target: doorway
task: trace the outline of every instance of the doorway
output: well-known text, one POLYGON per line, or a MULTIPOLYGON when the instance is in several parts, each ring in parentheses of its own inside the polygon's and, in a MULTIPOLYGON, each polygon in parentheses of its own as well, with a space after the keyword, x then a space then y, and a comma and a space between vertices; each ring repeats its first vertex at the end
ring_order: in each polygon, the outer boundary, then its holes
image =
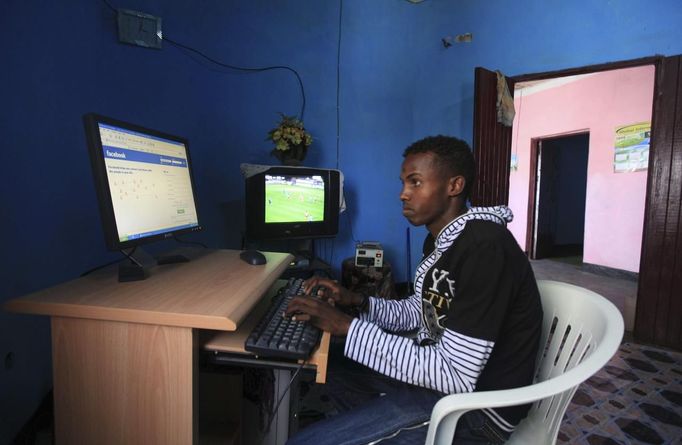
POLYGON ((515 83, 514 92, 516 115, 512 132, 511 155, 515 167, 509 170, 509 205, 516 218, 507 226, 532 259, 550 258, 568 254, 581 257, 580 265, 595 271, 636 276, 640 260, 648 172, 646 168, 621 171, 616 144, 619 127, 650 126, 654 88, 654 66, 649 65, 515 83))
MULTIPOLYGON (((682 219, 680 194, 682 175, 676 174, 682 164, 682 139, 674 136, 682 111, 682 55, 665 57, 659 56, 506 78, 510 91, 521 82, 536 81, 587 73, 598 73, 616 69, 653 65, 655 70, 655 85, 652 93, 651 139, 648 164, 649 172, 645 193, 645 205, 641 231, 642 239, 639 255, 637 300, 634 333, 639 340, 682 350, 682 285, 682 248, 682 219)), ((512 129, 496 121, 496 105, 498 78, 496 72, 477 66, 475 73, 473 152, 477 162, 477 175, 480 185, 472 191, 472 204, 477 205, 513 204, 510 190, 513 185, 509 179, 510 151, 512 170, 523 172, 522 163, 515 164, 515 159, 522 160, 523 156, 515 151, 512 142, 518 140, 518 133, 512 137, 512 129)), ((607 210, 599 205, 592 207, 588 203, 585 214, 589 216, 593 208, 609 217, 610 221, 605 224, 607 232, 598 233, 596 239, 630 219, 613 217, 611 210, 621 212, 620 208, 611 206, 607 210)), ((632 257, 619 254, 623 242, 606 242, 606 248, 594 250, 597 255, 617 252, 616 259, 632 257)), ((526 214, 517 211, 518 231, 526 232, 526 214)), ((582 115, 607 116, 592 107, 588 109, 583 108, 582 115)), ((581 125, 573 128, 591 129, 591 144, 595 144, 595 133, 589 125, 581 125)), ((607 189, 607 194, 625 189, 617 185, 607 189)), ((522 246, 527 234, 518 233, 517 239, 522 246)), ((626 105, 610 109, 633 110, 638 108, 626 105)), ((543 132, 544 135, 561 134, 568 130, 543 132)), ((553 111, 553 107, 544 107, 543 115, 553 111)), ((528 192, 521 194, 523 202, 528 200, 528 192)), ((559 107, 563 118, 566 114, 562 103, 559 107)), ((529 186, 527 175, 519 180, 529 186)), ((591 150, 590 157, 594 156, 597 150, 591 150)), ((584 256, 588 253, 586 239, 584 256)), ((527 116, 519 110, 517 115, 527 116)), ((613 146, 611 142, 601 147, 613 146)))
POLYGON ((532 238, 530 242, 530 259, 555 258, 570 258, 573 262, 582 263, 585 225, 585 207, 587 188, 587 172, 589 148, 589 132, 541 139, 531 139, 531 163, 536 166, 531 172, 531 182, 536 187, 529 187, 529 201, 533 209, 532 216, 528 221, 528 233, 532 238))

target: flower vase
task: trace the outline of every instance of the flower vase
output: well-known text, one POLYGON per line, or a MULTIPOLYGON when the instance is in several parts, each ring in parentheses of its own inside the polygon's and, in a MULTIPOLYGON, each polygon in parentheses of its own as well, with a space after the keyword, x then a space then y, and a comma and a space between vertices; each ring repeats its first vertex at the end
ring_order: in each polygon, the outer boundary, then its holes
POLYGON ((289 150, 283 151, 278 151, 276 154, 278 158, 283 165, 292 166, 299 166, 305 158, 307 152, 307 148, 303 143, 298 145, 292 146, 289 150))

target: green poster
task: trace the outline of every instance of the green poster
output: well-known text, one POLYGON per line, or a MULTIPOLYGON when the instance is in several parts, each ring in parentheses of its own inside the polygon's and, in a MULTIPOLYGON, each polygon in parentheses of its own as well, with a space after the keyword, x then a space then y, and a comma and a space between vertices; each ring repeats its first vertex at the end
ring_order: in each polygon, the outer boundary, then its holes
POLYGON ((646 170, 648 165, 651 124, 649 121, 625 126, 617 127, 615 133, 614 173, 630 172, 646 170))

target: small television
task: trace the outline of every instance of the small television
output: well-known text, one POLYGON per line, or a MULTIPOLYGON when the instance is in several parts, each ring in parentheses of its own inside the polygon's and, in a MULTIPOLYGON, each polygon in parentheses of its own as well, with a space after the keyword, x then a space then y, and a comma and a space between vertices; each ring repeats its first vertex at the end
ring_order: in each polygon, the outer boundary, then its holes
POLYGON ((261 166, 256 173, 245 173, 246 231, 247 238, 254 240, 334 237, 338 232, 338 223, 342 190, 342 175, 338 170, 282 166, 261 166))
POLYGON ((201 230, 196 203, 196 197, 188 141, 183 138, 96 114, 88 113, 83 118, 94 180, 107 247, 111 250, 127 250, 149 242, 173 237, 185 233, 201 230))

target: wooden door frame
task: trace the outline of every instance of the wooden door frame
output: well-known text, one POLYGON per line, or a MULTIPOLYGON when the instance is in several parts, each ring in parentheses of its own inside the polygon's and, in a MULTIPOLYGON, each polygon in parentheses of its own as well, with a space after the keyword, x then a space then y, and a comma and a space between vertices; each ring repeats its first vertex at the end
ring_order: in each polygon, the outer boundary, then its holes
MULTIPOLYGON (((652 116, 652 125, 644 213, 634 334, 639 341, 649 342, 682 350, 682 210, 682 123, 682 55, 655 56, 549 72, 513 76, 506 79, 509 86, 522 81, 538 80, 626 68, 653 65, 655 70, 652 116)), ((496 80, 494 72, 477 66, 475 73, 475 80, 481 72, 487 76, 481 84, 481 92, 475 81, 474 106, 474 155, 478 163, 492 161, 493 167, 478 168, 484 183, 472 192, 472 205, 493 205, 507 202, 509 194, 508 177, 508 162, 511 154, 510 127, 504 127, 489 116, 496 116, 495 89, 496 80)))
POLYGON ((535 259, 536 255, 535 248, 533 244, 535 227, 536 222, 535 219, 536 195, 537 191, 537 178, 538 158, 540 151, 540 145, 543 139, 541 138, 531 138, 530 157, 529 189, 528 196, 527 223, 526 244, 525 249, 527 254, 530 259, 535 259))
POLYGON ((612 62, 562 70, 518 75, 510 77, 514 85, 519 82, 538 80, 543 80, 560 77, 564 77, 583 74, 587 74, 605 71, 648 65, 653 65, 658 69, 665 56, 653 56, 625 61, 612 62))

